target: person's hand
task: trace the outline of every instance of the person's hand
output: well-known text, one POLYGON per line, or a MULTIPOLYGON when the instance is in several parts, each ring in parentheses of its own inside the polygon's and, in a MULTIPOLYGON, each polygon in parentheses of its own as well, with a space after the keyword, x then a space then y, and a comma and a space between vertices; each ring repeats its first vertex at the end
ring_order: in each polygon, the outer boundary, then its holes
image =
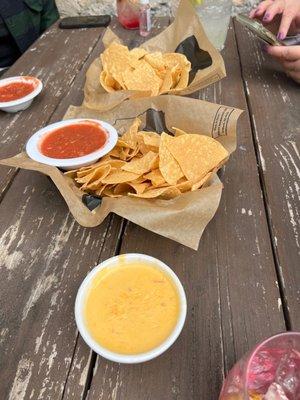
POLYGON ((274 58, 281 63, 287 75, 294 79, 298 83, 300 83, 300 46, 267 46, 267 53, 271 55, 274 58))
POLYGON ((257 7, 250 12, 250 17, 262 19, 263 23, 267 24, 273 21, 275 16, 282 15, 279 26, 277 38, 282 41, 290 30, 293 33, 298 33, 300 29, 300 0, 265 0, 260 3, 257 7))

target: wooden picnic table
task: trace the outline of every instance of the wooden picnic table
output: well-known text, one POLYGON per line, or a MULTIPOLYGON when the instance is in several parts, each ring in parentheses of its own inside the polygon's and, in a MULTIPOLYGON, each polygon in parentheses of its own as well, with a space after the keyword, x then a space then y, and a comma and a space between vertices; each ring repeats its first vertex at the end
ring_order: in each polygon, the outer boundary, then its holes
MULTIPOLYGON (((1 300, 0 329, 0 399, 12 399, 183 400, 217 400, 223 379, 236 360, 257 342, 280 331, 300 329, 299 206, 299 156, 298 152, 300 103, 299 88, 261 51, 259 43, 245 30, 232 22, 223 54, 228 77, 192 96, 246 110, 238 123, 238 148, 220 174, 224 187, 221 203, 215 216, 206 229, 197 252, 112 215, 96 228, 83 228, 74 221, 57 189, 47 177, 31 171, 0 168, 0 264, 1 268, 0 291, 1 300), (187 320, 182 334, 169 351, 153 361, 136 365, 118 365, 95 355, 83 341, 76 328, 73 309, 78 287, 86 275, 96 264, 114 255, 127 252, 141 252, 157 257, 173 268, 185 287, 188 303, 187 320)), ((9 70, 5 76, 24 74, 36 75, 44 82, 44 90, 28 110, 15 114, 0 113, 0 158, 11 156, 21 151, 26 141, 37 129, 62 118, 69 105, 81 105, 86 69, 103 50, 102 37, 105 29, 60 30, 55 23, 9 70)), ((111 26, 126 43, 132 46, 142 42, 136 31, 124 31, 115 20, 111 26)), ((162 30, 170 21, 166 18, 156 19, 153 35, 162 30)))

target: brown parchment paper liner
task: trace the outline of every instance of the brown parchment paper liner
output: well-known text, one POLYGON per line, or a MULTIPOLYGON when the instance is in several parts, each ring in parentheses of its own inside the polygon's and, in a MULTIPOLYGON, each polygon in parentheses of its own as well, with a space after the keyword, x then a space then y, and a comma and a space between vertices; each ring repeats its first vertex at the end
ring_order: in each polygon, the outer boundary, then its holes
MULTIPOLYGON (((190 83, 186 89, 168 92, 177 95, 184 95, 192 93, 213 83, 221 79, 226 76, 225 68, 223 60, 220 54, 208 40, 193 6, 191 4, 190 0, 182 0, 178 8, 177 14, 174 21, 171 25, 158 35, 142 44, 141 47, 149 51, 173 52, 177 51, 185 54, 192 64, 192 70, 190 73, 190 83)), ((102 68, 100 57, 98 57, 91 65, 86 74, 86 81, 84 89, 84 106, 91 109, 106 110, 114 107, 129 98, 146 97, 150 95, 146 92, 126 91, 123 90, 112 93, 108 93, 101 85, 99 79, 102 68)), ((114 41, 123 42, 108 28, 105 33, 103 39, 105 48, 114 41)))
MULTIPOLYGON (((113 212, 147 229, 197 250, 202 233, 217 210, 221 196, 222 184, 216 175, 208 182, 207 186, 193 192, 183 194, 172 200, 138 199, 129 197, 113 198, 103 198, 101 204, 91 212, 82 201, 83 193, 76 186, 73 180, 65 176, 59 169, 33 161, 24 152, 13 157, 0 161, 2 165, 38 171, 49 176, 63 196, 71 212, 78 223, 86 227, 93 227, 99 225, 109 213, 113 212)), ((230 153, 234 151, 236 144, 236 124, 241 111, 233 108, 184 97, 167 95, 149 98, 127 100, 119 106, 117 112, 111 111, 102 112, 81 107, 70 106, 65 118, 95 118, 109 122, 121 133, 125 131, 137 116, 142 120, 142 129, 155 129, 159 132, 163 130, 171 132, 173 125, 191 133, 205 134, 214 137, 224 145, 230 153)))

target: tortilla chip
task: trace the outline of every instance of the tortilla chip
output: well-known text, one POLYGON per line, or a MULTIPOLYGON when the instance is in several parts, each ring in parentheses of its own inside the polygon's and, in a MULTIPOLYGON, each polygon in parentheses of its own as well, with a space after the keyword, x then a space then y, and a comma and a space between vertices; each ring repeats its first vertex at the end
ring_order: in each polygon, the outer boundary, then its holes
POLYGON ((150 91, 152 96, 158 95, 160 86, 162 82, 160 78, 156 75, 153 69, 146 61, 142 60, 137 68, 133 70, 128 69, 123 72, 122 76, 125 87, 129 90, 134 90, 143 91, 147 92, 150 91))
POLYGON ((140 131, 139 133, 138 131, 138 143, 139 149, 142 154, 146 154, 150 151, 152 151, 158 153, 159 146, 160 142, 160 137, 157 133, 140 131))
POLYGON ((173 87, 173 81, 172 74, 171 70, 168 69, 165 74, 162 84, 159 91, 160 94, 167 92, 173 87))
POLYGON ((92 170, 89 174, 79 178, 76 178, 77 183, 83 183, 85 188, 89 183, 107 176, 109 173, 111 169, 111 166, 109 165, 102 165, 92 170))
POLYGON ((115 91, 114 86, 115 82, 114 79, 111 85, 109 80, 107 80, 107 72, 103 70, 100 74, 100 82, 104 89, 108 92, 113 92, 115 91))
POLYGON ((175 88, 177 90, 183 89, 187 87, 188 86, 189 74, 189 69, 187 67, 183 67, 179 81, 175 88))
POLYGON ((162 188, 156 188, 148 190, 146 192, 139 194, 135 194, 129 193, 129 196, 138 197, 148 199, 157 198, 166 199, 166 200, 175 198, 176 197, 181 194, 180 190, 175 187, 166 187, 162 188))
POLYGON ((141 123, 141 121, 139 118, 135 118, 134 122, 132 124, 128 130, 122 135, 121 140, 127 144, 131 149, 135 150, 137 146, 138 140, 138 129, 141 123))
POLYGON ((159 186, 165 184, 166 182, 159 169, 155 169, 148 173, 149 174, 144 175, 144 178, 151 180, 152 185, 155 186, 159 186))
POLYGON ((165 69, 165 63, 161 52, 155 52, 153 53, 147 54, 144 56, 144 60, 154 69, 156 70, 160 70, 164 71, 165 69))
POLYGON ((125 70, 129 70, 136 67, 139 62, 136 58, 131 56, 129 51, 127 47, 120 44, 114 41, 100 56, 103 68, 103 70, 109 74, 114 80, 118 82, 120 86, 124 89, 126 89, 123 81, 122 74, 125 70))
POLYGON ((204 135, 190 134, 186 134, 173 138, 167 142, 167 148, 178 163, 185 176, 191 183, 195 184, 203 178, 214 168, 221 162, 228 157, 228 152, 219 142, 212 138, 204 135))
POLYGON ((132 148, 128 143, 121 139, 118 139, 116 146, 117 147, 123 148, 122 147, 128 148, 132 148))
POLYGON ((132 172, 141 175, 148 172, 152 169, 153 169, 153 165, 155 165, 155 161, 158 160, 158 154, 151 151, 150 151, 142 157, 140 158, 135 158, 133 159, 128 163, 122 166, 122 170, 132 172))
POLYGON ((113 197, 117 198, 118 197, 122 197, 122 195, 115 194, 114 191, 115 185, 108 185, 103 189, 102 196, 113 197))
POLYGON ((174 136, 176 137, 178 136, 187 134, 186 132, 178 128, 174 127, 172 127, 172 129, 174 132, 174 136))
POLYGON ((189 71, 191 68, 191 64, 184 54, 177 53, 165 53, 164 55, 163 53, 163 58, 164 62, 167 67, 167 68, 172 69, 173 67, 180 66, 185 66, 189 67, 189 71))
POLYGON ((130 182, 126 183, 121 183, 116 186, 114 190, 114 194, 119 194, 126 195, 129 193, 135 193, 140 194, 144 192, 150 185, 149 183, 139 183, 130 182))
POLYGON ((103 179, 102 182, 106 184, 115 184, 127 182, 131 181, 138 178, 138 177, 143 174, 136 174, 132 172, 131 172, 119 170, 115 171, 110 174, 103 179))
POLYGON ((192 187, 192 185, 188 180, 184 179, 183 182, 179 182, 176 186, 180 191, 180 192, 184 193, 190 191, 191 191, 192 187))
POLYGON ((108 186, 106 185, 102 185, 100 188, 95 191, 95 193, 96 195, 101 197, 105 188, 108 186))
POLYGON ((159 168, 162 175, 168 184, 172 185, 176 185, 177 181, 184 175, 178 163, 169 150, 168 147, 169 142, 175 139, 163 132, 161 135, 161 138, 159 150, 159 168))
POLYGON ((148 52, 144 49, 140 47, 136 48, 135 48, 131 50, 130 51, 130 55, 138 59, 140 59, 144 57, 147 53, 148 52))

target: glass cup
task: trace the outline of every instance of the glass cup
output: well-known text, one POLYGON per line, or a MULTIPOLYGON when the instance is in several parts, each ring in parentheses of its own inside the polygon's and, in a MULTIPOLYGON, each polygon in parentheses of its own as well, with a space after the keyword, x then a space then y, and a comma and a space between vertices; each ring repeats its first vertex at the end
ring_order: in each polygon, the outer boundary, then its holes
POLYGON ((257 345, 240 360, 235 365, 229 373, 223 385, 219 400, 300 400, 300 332, 285 332, 269 338, 257 345))
POLYGON ((218 50, 222 50, 224 47, 231 15, 232 4, 232 0, 203 0, 201 5, 196 6, 196 11, 199 17, 207 36, 210 41, 218 50))
POLYGON ((118 19, 122 26, 127 29, 138 29, 139 27, 139 1, 137 0, 117 0, 117 11, 118 19))

